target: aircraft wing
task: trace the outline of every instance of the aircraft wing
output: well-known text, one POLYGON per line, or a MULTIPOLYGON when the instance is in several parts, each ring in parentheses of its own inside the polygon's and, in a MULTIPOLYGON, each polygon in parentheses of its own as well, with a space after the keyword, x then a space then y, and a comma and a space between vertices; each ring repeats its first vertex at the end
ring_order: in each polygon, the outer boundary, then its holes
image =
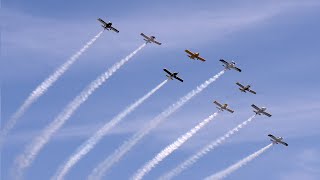
POLYGON ((243 85, 238 82, 236 84, 242 88, 245 88, 243 85))
POLYGON ((271 134, 268 134, 269 137, 276 141, 278 140, 276 137, 271 134))
POLYGON ((163 44, 157 41, 153 40, 153 42, 159 45, 163 44))
POLYGON ((253 104, 251 105, 254 109, 258 110, 262 110, 260 108, 253 104))
POLYGON ((190 52, 192 51, 186 50, 185 51, 185 52, 191 55, 194 55, 194 53, 190 52))
POLYGON ((180 78, 176 76, 176 77, 174 78, 178 80, 182 82, 184 81, 180 78))
POLYGON ((225 109, 231 113, 234 113, 234 111, 228 108, 225 109))
POLYGON ((166 69, 162 69, 171 76, 173 74, 171 72, 166 69))
POLYGON ((118 33, 119 33, 119 30, 115 29, 117 28, 111 27, 110 28, 110 29, 118 33))
POLYGON ((220 107, 222 107, 222 104, 221 104, 216 101, 214 101, 214 105, 215 104, 220 107))
POLYGON ((256 92, 252 90, 249 89, 248 91, 254 94, 256 94, 256 92))
POLYGON ((272 115, 266 112, 262 112, 263 114, 269 117, 273 116, 272 115))
POLYGON ((278 142, 286 146, 287 146, 289 145, 285 142, 281 141, 278 142))
POLYGON ((106 25, 107 23, 103 20, 100 18, 96 19, 103 24, 106 25))
POLYGON ((236 67, 233 68, 239 72, 241 72, 241 69, 240 69, 236 67))
POLYGON ((199 56, 198 55, 197 59, 203 61, 207 61, 205 59, 199 56))
POLYGON ((222 59, 220 59, 220 62, 224 63, 226 65, 230 64, 229 63, 222 59))
POLYGON ((149 40, 150 40, 150 37, 147 36, 143 33, 140 34, 140 35, 149 40))

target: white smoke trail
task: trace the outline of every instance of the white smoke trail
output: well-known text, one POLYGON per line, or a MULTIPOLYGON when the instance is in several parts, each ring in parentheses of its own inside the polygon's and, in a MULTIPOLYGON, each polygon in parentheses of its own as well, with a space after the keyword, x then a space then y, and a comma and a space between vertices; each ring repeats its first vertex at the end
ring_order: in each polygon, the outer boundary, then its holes
POLYGON ((218 180, 222 179, 226 177, 243 166, 245 165, 259 156, 271 147, 274 144, 270 144, 265 147, 257 151, 245 158, 232 165, 227 168, 226 169, 212 175, 204 179, 207 180, 218 180))
POLYGON ((8 122, 1 131, 0 134, 0 149, 4 142, 6 137, 10 130, 14 127, 18 120, 32 104, 50 88, 59 78, 61 76, 70 68, 72 64, 76 62, 83 53, 100 37, 103 32, 104 31, 101 31, 93 38, 88 42, 77 52, 72 56, 63 64, 52 74, 35 89, 24 102, 20 108, 12 115, 8 121, 8 122))
POLYGON ((151 160, 147 163, 140 169, 138 170, 132 178, 134 180, 140 180, 158 164, 168 156, 182 145, 194 135, 202 128, 215 118, 218 114, 219 111, 211 115, 207 118, 205 119, 186 133, 178 138, 176 141, 169 145, 159 153, 151 160))
POLYGON ((136 133, 127 141, 122 144, 113 154, 108 157, 95 168, 89 176, 88 178, 91 179, 101 179, 107 171, 110 168, 116 163, 129 151, 130 151, 133 146, 139 142, 139 141, 159 124, 165 120, 166 118, 179 109, 193 97, 198 94, 212 83, 217 80, 220 76, 224 74, 225 70, 223 70, 190 92, 168 108, 156 117, 140 131, 136 133))
POLYGON ((167 80, 166 80, 162 82, 149 92, 138 100, 129 106, 110 121, 108 122, 101 128, 83 144, 79 147, 77 151, 69 157, 68 161, 62 166, 61 166, 56 174, 52 179, 64 179, 65 175, 69 172, 72 167, 88 153, 92 150, 95 146, 110 130, 112 128, 124 119, 128 114, 132 112, 140 105, 169 81, 167 80))
POLYGON ((247 120, 243 122, 231 130, 221 137, 210 143, 199 151, 197 153, 186 160, 168 173, 167 173, 158 179, 165 180, 171 179, 179 174, 191 166, 195 163, 202 157, 212 150, 214 150, 217 146, 221 145, 224 141, 232 135, 237 132, 244 127, 256 117, 256 115, 253 115, 247 120))
POLYGON ((87 100, 92 93, 98 88, 121 67, 127 62, 138 52, 144 47, 145 47, 146 43, 143 43, 139 48, 134 51, 129 55, 120 61, 115 64, 105 72, 87 86, 79 95, 75 97, 73 101, 69 103, 65 109, 56 117, 52 123, 43 130, 41 134, 32 141, 32 143, 27 146, 24 152, 17 157, 15 163, 17 167, 14 168, 14 176, 18 178, 22 175, 23 170, 29 166, 33 161, 39 152, 43 147, 51 138, 52 135, 64 124, 79 107, 83 103, 87 100))

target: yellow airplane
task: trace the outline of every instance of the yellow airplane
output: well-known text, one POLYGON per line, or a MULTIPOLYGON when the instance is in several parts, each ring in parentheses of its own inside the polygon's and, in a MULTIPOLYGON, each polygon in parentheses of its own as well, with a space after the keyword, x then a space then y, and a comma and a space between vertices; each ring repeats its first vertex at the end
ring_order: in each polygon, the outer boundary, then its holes
POLYGON ((185 50, 186 53, 188 53, 188 57, 191 59, 195 59, 203 61, 207 61, 205 59, 199 56, 200 54, 198 52, 194 53, 189 50, 185 50))

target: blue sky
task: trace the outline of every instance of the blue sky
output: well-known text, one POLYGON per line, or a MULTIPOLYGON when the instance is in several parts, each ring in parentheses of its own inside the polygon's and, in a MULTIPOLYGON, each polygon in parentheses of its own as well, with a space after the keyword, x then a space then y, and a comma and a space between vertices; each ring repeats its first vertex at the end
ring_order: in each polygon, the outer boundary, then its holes
POLYGON ((320 14, 318 1, 231 1, 227 3, 219 1, 163 1, 159 2, 141 1, 128 2, 124 1, 97 1, 93 2, 79 1, 13 1, 2 1, 1 76, 1 124, 5 124, 8 119, 37 85, 102 29, 96 20, 99 17, 113 21, 114 25, 120 30, 119 34, 105 32, 97 41, 57 83, 28 110, 8 137, 8 141, 1 153, 1 179, 9 179, 14 158, 23 151, 25 146, 89 83, 114 63, 127 55, 143 43, 140 33, 153 34, 162 42, 163 46, 149 45, 140 52, 89 98, 78 110, 42 151, 33 164, 26 172, 25 179, 48 179, 55 173, 57 168, 83 142, 102 125, 134 101, 146 93, 164 79, 163 67, 179 72, 185 82, 172 81, 167 84, 121 123, 67 174, 67 179, 85 179, 93 168, 124 141, 141 128, 144 124, 199 84, 221 70, 220 58, 231 59, 237 62, 243 72, 230 71, 174 114, 141 142, 120 162, 106 175, 107 179, 127 179, 149 159, 182 134, 215 111, 213 99, 228 103, 236 112, 231 115, 222 112, 216 119, 160 164, 147 175, 145 179, 154 179, 171 169, 200 148, 229 130, 252 115, 252 110, 249 106, 253 103, 266 106, 273 115, 271 118, 259 117, 240 132, 218 148, 210 153, 176 179, 200 179, 225 168, 270 143, 266 134, 271 133, 285 137, 290 147, 274 146, 260 157, 231 175, 228 179, 320 179, 320 167, 319 120, 320 110, 319 80, 320 14), (238 81, 250 84, 259 93, 255 95, 240 93, 234 83, 238 81), (188 60, 183 49, 198 51, 208 60, 204 63, 188 60))

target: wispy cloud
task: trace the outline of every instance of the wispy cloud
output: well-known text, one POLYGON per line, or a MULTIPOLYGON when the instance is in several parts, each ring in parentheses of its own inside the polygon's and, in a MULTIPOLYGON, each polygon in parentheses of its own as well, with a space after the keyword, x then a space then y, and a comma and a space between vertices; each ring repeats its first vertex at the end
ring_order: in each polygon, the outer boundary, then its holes
POLYGON ((290 168, 290 170, 282 172, 279 178, 282 180, 292 180, 299 179, 314 180, 318 179, 320 175, 320 171, 318 167, 320 166, 320 162, 319 157, 320 153, 319 149, 311 148, 305 148, 291 155, 292 157, 291 159, 293 167, 290 168))

